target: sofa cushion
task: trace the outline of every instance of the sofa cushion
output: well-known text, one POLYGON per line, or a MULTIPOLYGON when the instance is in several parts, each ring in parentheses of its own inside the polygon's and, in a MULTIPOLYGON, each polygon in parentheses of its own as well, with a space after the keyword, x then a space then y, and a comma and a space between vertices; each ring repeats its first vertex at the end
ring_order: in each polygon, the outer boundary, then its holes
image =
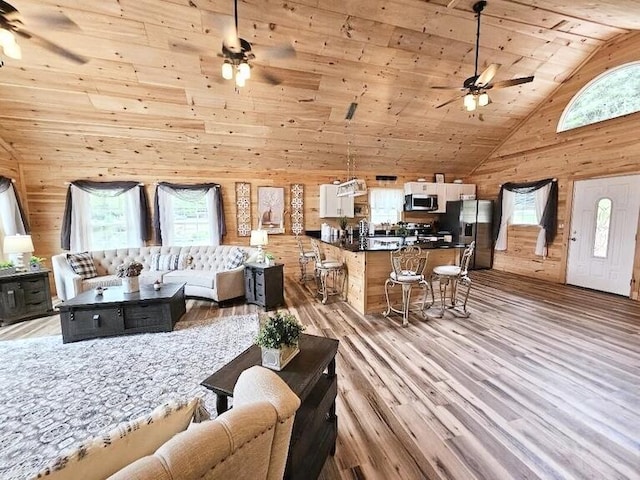
POLYGON ((242 265, 245 259, 245 253, 242 249, 235 247, 237 248, 232 249, 229 254, 225 266, 225 270, 231 270, 236 268, 242 265))
POLYGON ((99 286, 103 287, 120 286, 122 283, 122 279, 114 275, 108 275, 104 276, 100 276, 89 279, 83 280, 82 284, 83 291, 89 290, 95 288, 99 286))
POLYGON ((89 440, 62 455, 38 473, 37 478, 45 478, 53 480, 72 479, 94 480, 104 479, 138 459, 153 453, 164 443, 187 428, 193 418, 203 414, 202 399, 196 398, 189 401, 173 401, 160 406, 147 415, 119 425, 110 431, 89 440))
POLYGON ((178 270, 167 273, 163 277, 163 281, 166 283, 172 282, 185 283, 192 286, 199 286, 212 289, 215 288, 215 281, 217 272, 213 271, 191 270, 178 270))
POLYGON ((84 279, 88 279, 96 277, 98 274, 92 256, 89 252, 83 252, 81 253, 67 254, 67 261, 76 274, 81 276, 84 279))

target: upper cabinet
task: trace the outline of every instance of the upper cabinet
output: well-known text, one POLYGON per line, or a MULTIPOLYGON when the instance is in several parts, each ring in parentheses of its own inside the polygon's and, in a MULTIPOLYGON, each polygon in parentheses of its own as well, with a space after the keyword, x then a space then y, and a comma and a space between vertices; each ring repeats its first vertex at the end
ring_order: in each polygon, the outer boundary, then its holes
POLYGON ((475 195, 476 189, 475 184, 440 183, 422 182, 409 182, 404 185, 405 195, 410 194, 415 194, 438 195, 438 209, 430 213, 446 213, 446 202, 451 201, 460 200, 462 195, 475 195))
POLYGON ((343 217, 354 218, 354 197, 347 196, 337 197, 338 185, 326 184, 320 186, 320 195, 319 218, 335 218, 345 216, 343 217))

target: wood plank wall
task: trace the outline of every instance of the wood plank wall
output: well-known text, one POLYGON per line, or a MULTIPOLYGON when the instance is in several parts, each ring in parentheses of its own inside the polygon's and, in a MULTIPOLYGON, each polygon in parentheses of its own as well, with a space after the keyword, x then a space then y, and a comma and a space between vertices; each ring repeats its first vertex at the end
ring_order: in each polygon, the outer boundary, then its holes
MULTIPOLYGON (((496 198, 501 184, 508 182, 520 182, 556 177, 559 184, 558 235, 546 258, 535 256, 534 250, 538 229, 534 227, 512 226, 508 232, 508 251, 495 253, 494 269, 561 283, 565 281, 573 181, 589 178, 640 173, 640 144, 637 140, 637 127, 640 120, 640 112, 623 117, 557 134, 556 128, 563 110, 574 95, 593 78, 609 69, 630 62, 637 61, 640 47, 640 33, 633 33, 607 45, 594 55, 573 77, 569 79, 549 98, 484 162, 470 175, 469 182, 476 183, 480 198, 496 198)), ((640 252, 637 246, 634 273, 634 279, 640 279, 640 252)), ((632 297, 638 299, 639 288, 637 280, 633 286, 632 297)))
MULTIPOLYGON (((85 153, 87 161, 79 162, 77 157, 66 159, 60 156, 44 161, 20 161, 20 169, 26 184, 26 201, 37 255, 46 257, 48 266, 51 256, 62 251, 60 247, 60 232, 67 187, 66 182, 78 179, 87 179, 100 181, 121 180, 136 180, 144 183, 151 203, 156 183, 162 181, 181 183, 218 182, 222 187, 228 235, 224 239, 225 244, 249 245, 249 237, 237 237, 235 182, 247 182, 251 183, 252 209, 252 223, 257 229, 257 186, 285 186, 285 202, 290 203, 290 185, 296 183, 304 184, 304 203, 305 229, 318 231, 323 222, 336 224, 335 219, 319 219, 319 185, 345 176, 345 171, 262 170, 218 168, 214 159, 209 165, 190 166, 184 165, 180 151, 176 150, 163 152, 165 159, 161 161, 133 161, 123 156, 113 158, 109 164, 102 165, 92 161, 90 152, 85 153)), ((270 235, 267 251, 274 253, 278 260, 285 263, 285 274, 290 275, 299 275, 298 248, 291 230, 290 214, 288 206, 285 213, 285 235, 270 235)), ((419 177, 433 178, 433 173, 420 172, 399 177, 392 188, 403 188, 404 181, 412 181, 419 177)), ((378 186, 374 175, 363 175, 370 187, 378 186)), ((18 174, 13 170, 8 170, 14 177, 18 174)), ((359 219, 355 218, 350 221, 355 225, 359 219)), ((379 172, 384 175, 394 172, 379 172)))

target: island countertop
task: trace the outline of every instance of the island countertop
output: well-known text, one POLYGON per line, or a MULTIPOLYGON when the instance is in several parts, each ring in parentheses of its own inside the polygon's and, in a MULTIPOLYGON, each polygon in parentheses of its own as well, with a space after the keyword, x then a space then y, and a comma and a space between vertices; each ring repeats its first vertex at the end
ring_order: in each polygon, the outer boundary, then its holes
MULTIPOLYGON (((344 264, 346 272, 346 278, 344 296, 347 302, 362 314, 381 313, 386 309, 386 300, 384 288, 384 284, 390 273, 391 269, 390 252, 397 249, 397 247, 382 249, 361 249, 358 242, 326 242, 317 237, 311 232, 307 232, 307 236, 319 241, 326 257, 336 259, 344 264)), ((424 273, 425 277, 430 277, 432 269, 439 265, 453 265, 458 263, 460 254, 465 245, 454 243, 445 246, 423 245, 418 245, 428 256, 427 263, 424 273)), ((397 304, 401 299, 401 293, 394 291, 389 294, 391 301, 397 304)))
MULTIPOLYGON (((312 231, 307 231, 306 235, 323 243, 329 245, 351 252, 384 251, 396 250, 404 244, 402 237, 378 235, 366 237, 366 246, 362 245, 358 237, 354 237, 352 241, 348 239, 339 239, 331 241, 323 240, 320 236, 320 232, 312 231)), ((409 245, 414 245, 426 250, 445 249, 464 249, 467 245, 455 242, 442 242, 418 242, 406 243, 409 245)))

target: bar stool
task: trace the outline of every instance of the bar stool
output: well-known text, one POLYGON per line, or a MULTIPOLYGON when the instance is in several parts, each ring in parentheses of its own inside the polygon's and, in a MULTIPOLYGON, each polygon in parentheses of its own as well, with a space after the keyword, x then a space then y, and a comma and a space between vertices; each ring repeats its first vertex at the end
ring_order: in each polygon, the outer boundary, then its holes
POLYGON ((311 244, 315 259, 315 270, 318 289, 318 295, 322 295, 322 303, 326 304, 328 297, 332 295, 342 295, 344 287, 345 275, 345 271, 343 263, 335 259, 326 258, 322 252, 320 246, 316 240, 311 239, 311 244), (341 276, 340 287, 337 286, 341 276))
POLYGON ((315 260, 315 255, 313 251, 305 251, 302 240, 299 236, 296 236, 296 239, 299 250, 299 257, 300 277, 299 281, 303 283, 307 281, 315 278, 315 273, 309 272, 307 270, 307 265, 315 260))
MULTIPOLYGON (((428 252, 423 253, 418 246, 402 246, 397 250, 390 252, 392 271, 389 277, 385 282, 385 293, 387 304, 387 310, 382 314, 387 318, 391 312, 402 314, 402 327, 408 326, 408 316, 411 304, 411 291, 414 286, 418 286, 422 288, 424 292, 421 309, 424 318, 426 317, 425 308, 428 293, 431 288, 429 284, 425 279, 423 273, 427 263, 428 256, 428 252), (389 296, 389 289, 398 285, 402 287, 402 308, 399 309, 392 306, 389 296)), ((433 291, 432 293, 432 305, 433 303, 433 291)))
POLYGON ((466 319, 470 314, 466 308, 468 298, 472 282, 468 275, 468 267, 475 248, 475 242, 471 242, 465 250, 460 261, 460 266, 451 265, 435 266, 429 281, 438 281, 440 294, 441 308, 439 318, 443 317, 445 309, 449 309, 466 319), (450 289, 449 300, 449 305, 447 305, 447 290, 450 289), (464 289, 464 294, 461 299, 460 289, 464 289))

